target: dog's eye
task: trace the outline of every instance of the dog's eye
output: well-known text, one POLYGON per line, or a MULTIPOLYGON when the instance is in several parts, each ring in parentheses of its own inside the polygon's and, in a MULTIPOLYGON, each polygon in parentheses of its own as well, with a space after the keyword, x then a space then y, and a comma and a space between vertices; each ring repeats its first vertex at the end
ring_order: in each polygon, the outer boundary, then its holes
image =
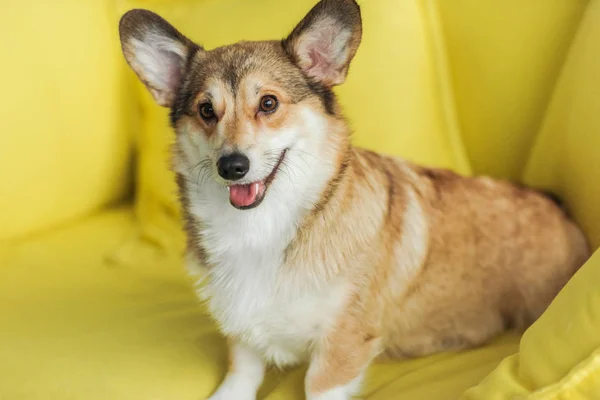
POLYGON ((271 113, 275 111, 277 109, 278 105, 278 101, 276 97, 271 95, 266 95, 261 98, 260 105, 260 111, 266 113, 271 113))
POLYGON ((199 105, 199 113, 202 118, 207 122, 212 120, 216 118, 216 116, 212 105, 210 102, 206 102, 199 105))

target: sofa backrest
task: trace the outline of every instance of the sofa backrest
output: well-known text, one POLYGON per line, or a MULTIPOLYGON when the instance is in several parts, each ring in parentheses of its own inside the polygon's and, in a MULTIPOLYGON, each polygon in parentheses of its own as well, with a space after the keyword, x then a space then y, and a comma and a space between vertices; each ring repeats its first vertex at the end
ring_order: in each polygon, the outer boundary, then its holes
POLYGON ((131 172, 131 132, 128 107, 131 102, 126 100, 125 69, 121 59, 117 31, 118 19, 113 1, 105 0, 3 1, 0 13, 0 52, 2 60, 0 67, 0 182, 0 240, 20 237, 75 218, 123 198, 128 190, 131 172))
POLYGON ((453 96, 459 127, 472 168, 475 172, 513 179, 520 178, 532 145, 539 131, 554 87, 586 7, 588 0, 561 0, 557 1, 537 0, 500 0, 496 1, 464 0, 435 0, 421 3, 437 3, 443 30, 444 42, 447 50, 453 96))
MULTIPOLYGON (((137 205, 141 223, 151 226, 157 221, 175 221, 178 213, 173 176, 168 170, 168 146, 173 136, 168 124, 167 111, 156 106, 123 61, 117 35, 118 18, 130 8, 141 7, 157 11, 190 37, 209 48, 243 39, 270 39, 284 36, 317 0, 229 0, 207 1, 159 0, 61 0, 50 3, 40 0, 26 3, 8 2, 0 15, 1 26, 9 40, 0 41, 0 50, 5 60, 0 78, 4 92, 0 106, 0 175, 3 184, 0 199, 0 240, 22 236, 79 216, 124 198, 130 185, 133 137, 139 139, 138 175, 136 183, 137 205)), ((464 173, 484 173, 520 180, 533 143, 544 142, 537 134, 559 129, 563 116, 554 110, 545 115, 557 81, 589 0, 532 1, 510 0, 481 2, 477 0, 360 0, 364 19, 364 37, 347 82, 337 91, 355 132, 355 144, 404 157, 428 165, 449 167, 464 173)), ((568 201, 578 210, 582 208, 566 184, 550 184, 528 171, 529 183, 568 193, 568 201)), ((549 162, 555 169, 567 171, 572 155, 549 162)), ((571 78, 585 86, 585 76, 571 78)), ((532 165, 544 165, 544 161, 531 161, 532 165)))

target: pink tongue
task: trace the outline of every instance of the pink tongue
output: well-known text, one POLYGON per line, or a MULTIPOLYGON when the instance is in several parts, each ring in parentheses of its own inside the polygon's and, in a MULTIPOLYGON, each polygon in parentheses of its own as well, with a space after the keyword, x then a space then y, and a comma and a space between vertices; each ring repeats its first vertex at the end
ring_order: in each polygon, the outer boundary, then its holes
POLYGON ((231 203, 238 207, 244 207, 249 206, 255 203, 264 190, 265 186, 262 182, 256 182, 246 185, 232 185, 229 187, 230 199, 231 203))

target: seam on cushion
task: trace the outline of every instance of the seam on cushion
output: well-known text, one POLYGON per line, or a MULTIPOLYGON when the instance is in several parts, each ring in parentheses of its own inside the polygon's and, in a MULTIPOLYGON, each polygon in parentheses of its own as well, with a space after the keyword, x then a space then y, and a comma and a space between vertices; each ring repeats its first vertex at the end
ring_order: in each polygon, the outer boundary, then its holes
POLYGON ((568 393, 573 391, 580 387, 583 382, 590 377, 597 378, 600 373, 600 349, 596 349, 590 357, 576 365, 567 375, 558 382, 535 392, 529 396, 529 400, 547 400, 556 399, 559 395, 568 393))
POLYGON ((428 46, 431 52, 435 72, 435 76, 440 96, 439 102, 441 107, 442 116, 450 144, 455 163, 461 172, 471 174, 472 170, 471 162, 466 151, 464 140, 461 132, 459 119, 457 115, 453 84, 451 76, 445 40, 442 25, 440 21, 439 12, 436 4, 436 0, 421 0, 421 7, 428 30, 428 46))
POLYGON ((547 98, 543 113, 538 122, 537 125, 535 136, 531 139, 529 148, 526 155, 524 164, 519 172, 519 176, 521 181, 525 178, 526 173, 529 169, 534 151, 537 147, 540 140, 541 133, 545 126, 549 109, 555 99, 557 88, 561 81, 564 74, 565 67, 571 56, 573 46, 579 35, 581 30, 581 23, 585 20, 590 8, 591 0, 586 0, 586 4, 572 35, 564 55, 562 58, 562 62, 553 81, 552 89, 550 91, 547 98))

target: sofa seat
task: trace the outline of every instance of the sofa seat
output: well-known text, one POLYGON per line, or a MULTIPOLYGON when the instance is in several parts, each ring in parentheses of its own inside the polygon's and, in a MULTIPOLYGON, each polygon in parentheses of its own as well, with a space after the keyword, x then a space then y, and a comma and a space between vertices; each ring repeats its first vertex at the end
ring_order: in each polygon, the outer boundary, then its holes
MULTIPOLYGON (((215 389, 225 373, 226 357, 225 343, 197 300, 180 258, 160 250, 150 242, 139 239, 133 209, 126 206, 110 210, 24 241, 13 242, 0 248, 0 378, 0 398, 10 400, 63 399, 110 400, 161 399, 203 399, 215 389)), ((506 357, 518 350, 518 336, 507 335, 486 347, 459 354, 442 354, 427 358, 386 365, 374 365, 369 372, 363 396, 369 399, 393 399, 430 400, 455 398, 489 374, 506 357)), ((303 366, 291 371, 271 371, 258 398, 289 400, 302 399, 303 366)))

